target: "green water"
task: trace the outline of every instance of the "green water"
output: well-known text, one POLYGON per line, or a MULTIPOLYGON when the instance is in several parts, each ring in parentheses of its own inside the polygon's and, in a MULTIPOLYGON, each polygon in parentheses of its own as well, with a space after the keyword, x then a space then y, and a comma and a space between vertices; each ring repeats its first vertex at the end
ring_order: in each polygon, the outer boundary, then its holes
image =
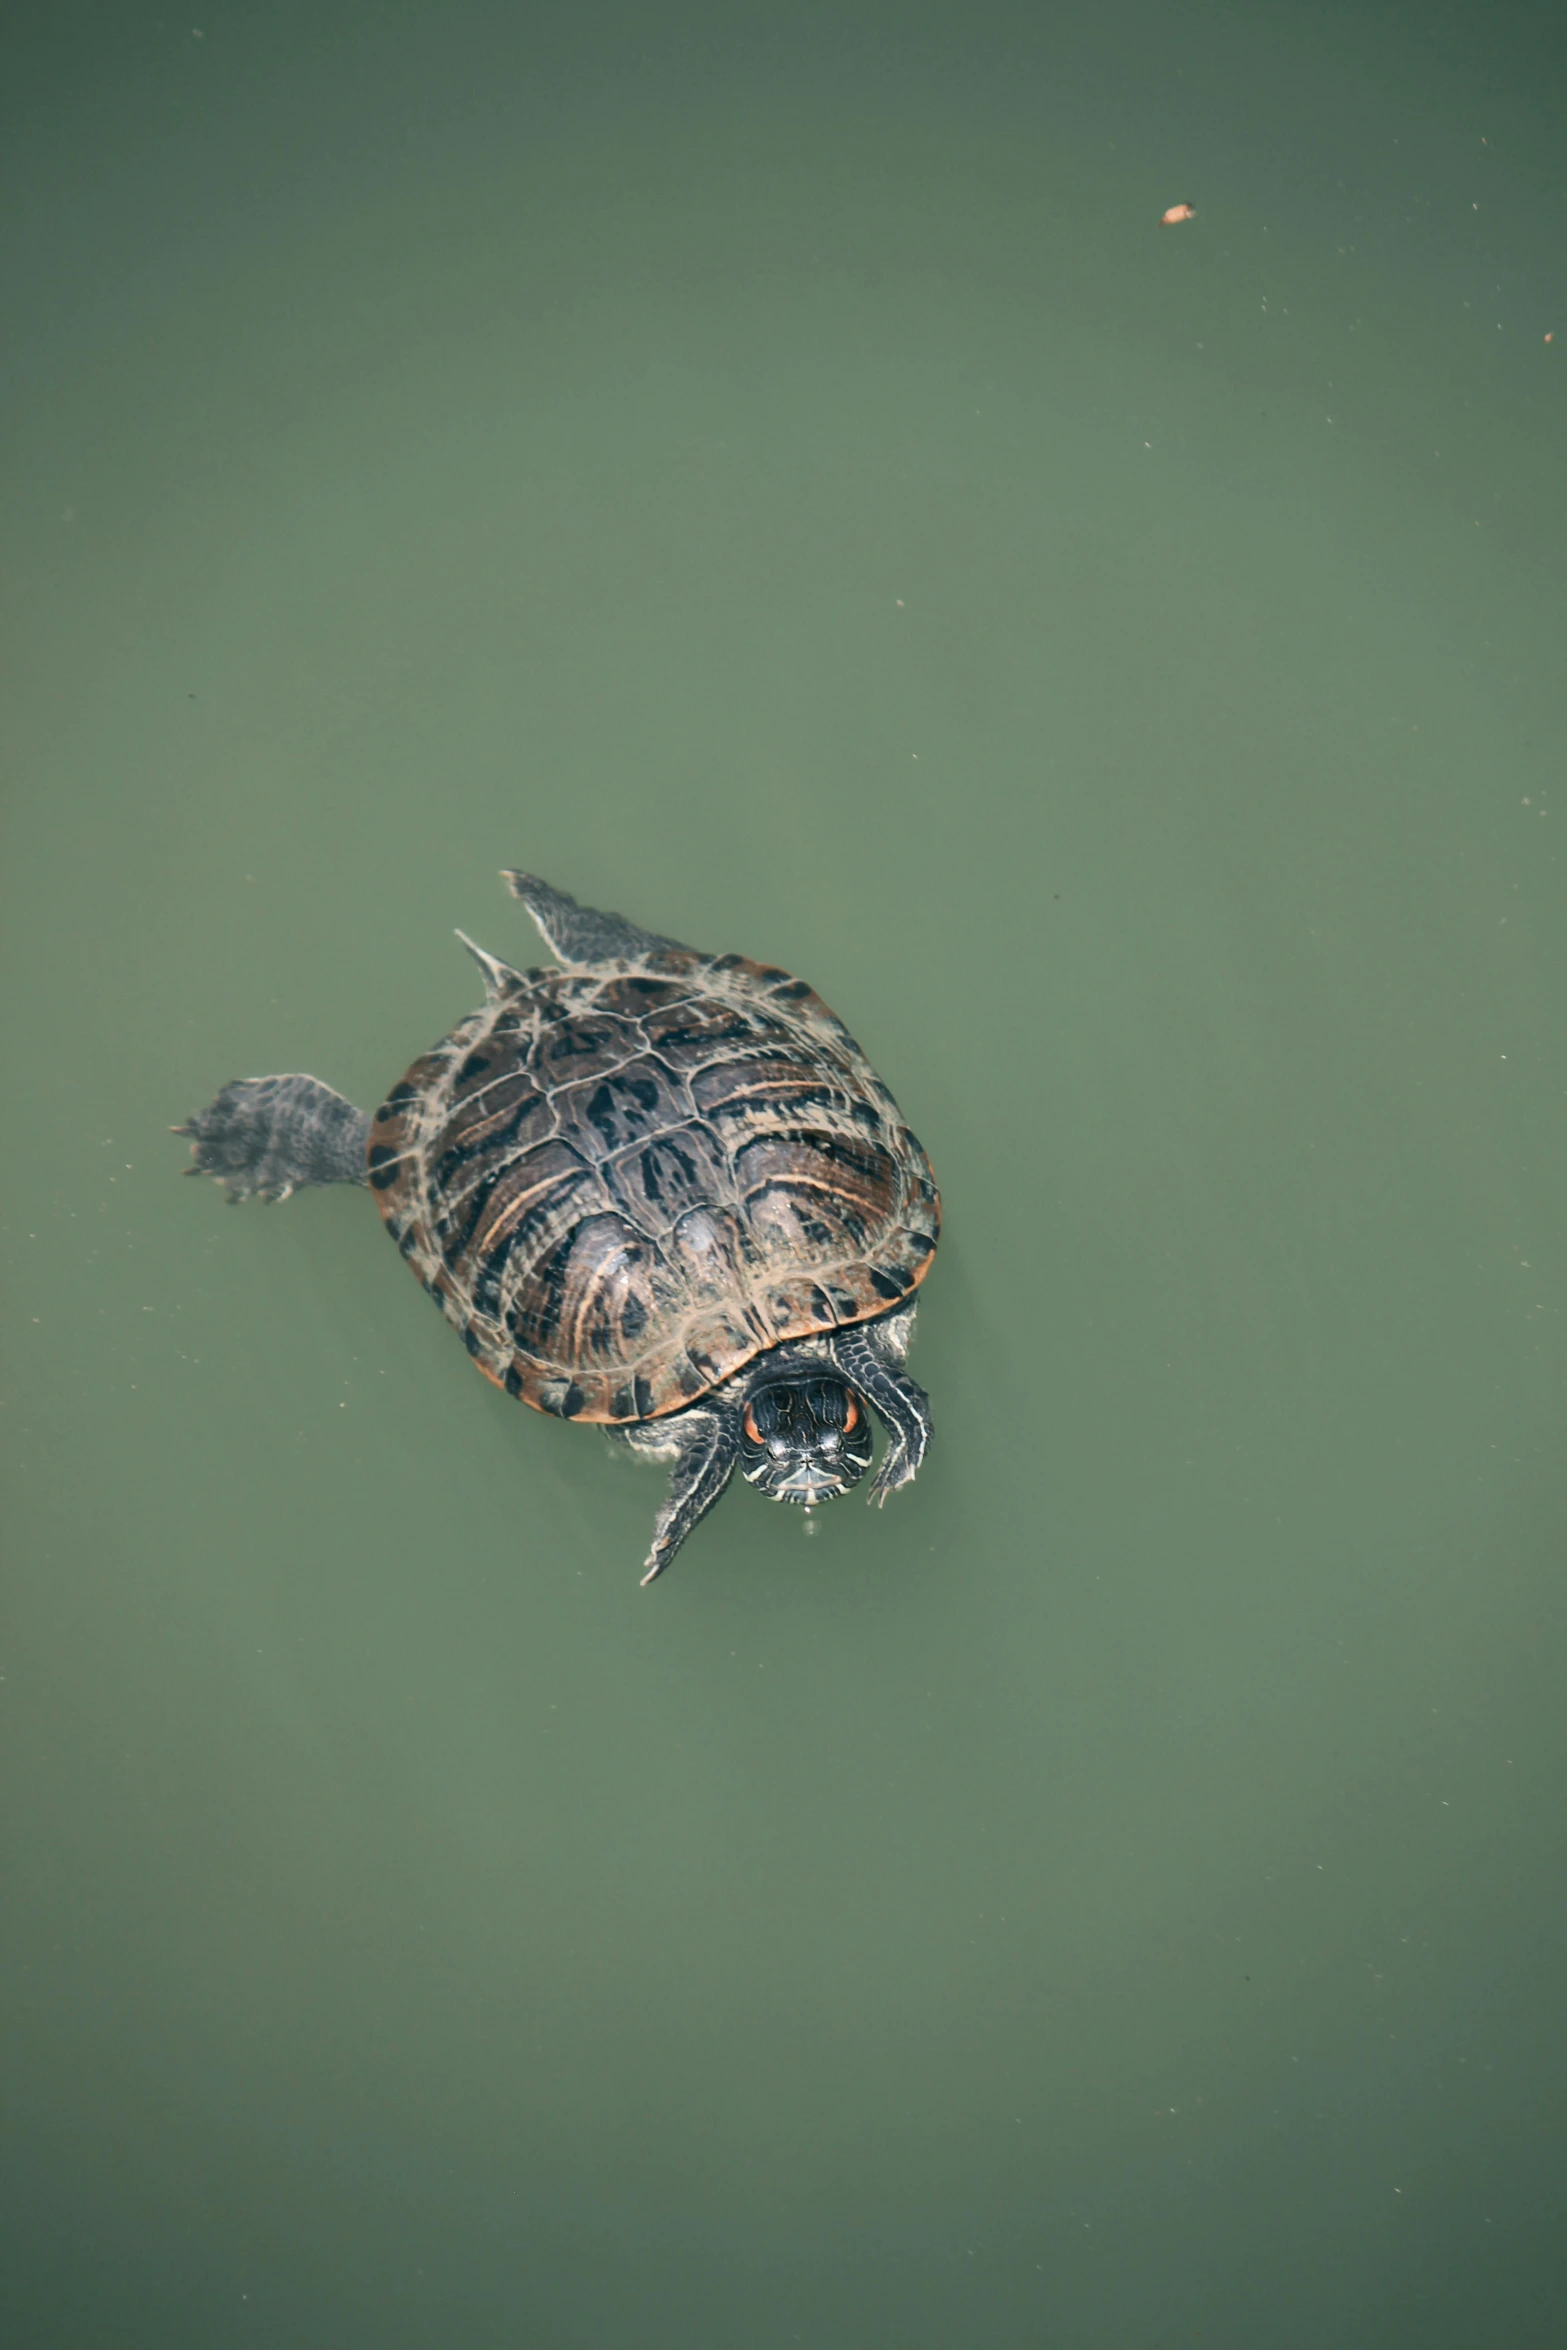
POLYGON ((135 8, 43 18, 11 53, 7 329, 4 1261, 7 1291, 1 2336, 10 2350, 863 2350, 1552 2350, 1563 2337, 1563 870, 1563 40, 1544 11, 1155 10, 205 8, 199 32, 135 8), (932 1154, 948 1215, 915 1349, 938 1440, 911 1491, 802 1518, 735 1490, 653 1591, 637 1589, 658 1479, 487 1389, 351 1191, 230 1213, 166 1131, 233 1074, 308 1068, 368 1106, 477 993, 453 926, 526 961, 532 934, 495 875, 516 862, 661 932, 789 965, 850 1021, 932 1154))

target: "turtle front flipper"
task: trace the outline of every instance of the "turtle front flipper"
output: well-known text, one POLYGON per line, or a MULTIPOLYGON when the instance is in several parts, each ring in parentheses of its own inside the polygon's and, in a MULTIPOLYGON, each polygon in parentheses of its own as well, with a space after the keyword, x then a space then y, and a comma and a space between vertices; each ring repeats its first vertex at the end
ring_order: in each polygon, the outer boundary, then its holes
POLYGON ((739 1415, 732 1405, 711 1399, 664 1418, 614 1428, 611 1433, 644 1457, 665 1461, 670 1467, 670 1491, 656 1517, 653 1540, 641 1580, 644 1587, 663 1573, 688 1535, 723 1495, 740 1454, 739 1415))
POLYGON ((607 913, 579 905, 575 899, 534 876, 510 868, 501 875, 514 896, 524 901, 549 949, 567 967, 588 967, 619 960, 637 962, 651 953, 680 949, 679 942, 642 930, 617 913, 607 913))
POLYGON ((888 1446, 867 1498, 881 1507, 890 1493, 912 1480, 926 1455, 933 1431, 927 1394, 902 1368, 912 1335, 915 1308, 909 1305, 877 1322, 857 1324, 834 1333, 829 1350, 843 1373, 880 1415, 888 1430, 888 1446))
POLYGON ((193 1163, 186 1173, 211 1175, 222 1184, 232 1202, 257 1197, 269 1202, 282 1201, 298 1188, 336 1183, 366 1183, 369 1118, 334 1090, 309 1075, 289 1074, 231 1081, 206 1108, 172 1131, 191 1138, 193 1163))

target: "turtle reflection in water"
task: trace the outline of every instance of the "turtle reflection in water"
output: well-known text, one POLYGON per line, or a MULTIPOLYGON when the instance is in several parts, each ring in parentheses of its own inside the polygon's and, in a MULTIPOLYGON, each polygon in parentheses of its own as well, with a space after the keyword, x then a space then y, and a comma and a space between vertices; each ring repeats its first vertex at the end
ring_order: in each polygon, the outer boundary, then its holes
POLYGON ((196 1172, 213 1175, 234 1199, 280 1200, 308 1184, 368 1183, 389 1234, 488 1378, 511 1395, 560 1418, 599 1423, 671 1472, 642 1580, 655 1578, 723 1492, 736 1466, 767 1495, 809 1506, 850 1489, 870 1466, 874 1411, 888 1440, 869 1498, 878 1502, 915 1476, 931 1436, 926 1394, 905 1372, 916 1294, 938 1243, 939 1201, 926 1155, 852 1037, 803 980, 732 954, 711 957, 579 904, 529 874, 506 873, 560 966, 519 972, 464 939, 486 978, 486 1003, 418 1060, 370 1118, 314 1077, 283 1075, 233 1081, 185 1125, 196 1172))

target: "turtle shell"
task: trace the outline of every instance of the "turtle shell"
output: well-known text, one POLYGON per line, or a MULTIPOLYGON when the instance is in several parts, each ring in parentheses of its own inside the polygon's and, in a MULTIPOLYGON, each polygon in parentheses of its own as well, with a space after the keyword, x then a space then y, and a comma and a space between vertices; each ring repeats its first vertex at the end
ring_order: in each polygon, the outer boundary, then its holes
POLYGON ((514 1396, 557 1416, 622 1425, 676 1412, 774 1346, 886 1314, 924 1278, 939 1235, 939 1200, 926 1156, 852 1037, 804 981, 740 958, 661 948, 613 965, 517 972, 484 956, 489 1000, 417 1061, 375 1115, 368 1143, 369 1179, 389 1233, 488 1377, 514 1396))

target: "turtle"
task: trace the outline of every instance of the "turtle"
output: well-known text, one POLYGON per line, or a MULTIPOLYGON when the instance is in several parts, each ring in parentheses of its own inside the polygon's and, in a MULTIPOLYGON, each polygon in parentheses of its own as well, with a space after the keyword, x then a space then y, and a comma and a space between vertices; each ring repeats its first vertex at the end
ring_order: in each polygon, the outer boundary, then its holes
POLYGON ((928 1396, 905 1370, 921 1284, 940 1239, 940 1200, 927 1156, 853 1037, 803 979, 732 953, 711 956, 592 908, 525 872, 503 872, 557 963, 519 971, 457 932, 484 975, 485 1002, 412 1064, 371 1117, 311 1075, 235 1079, 174 1132, 191 1140, 191 1175, 212 1175, 232 1200, 280 1201, 308 1185, 366 1184, 393 1241, 490 1382, 545 1414, 594 1424, 670 1472, 641 1581, 651 1584, 724 1491, 735 1468, 770 1498, 810 1507, 850 1490, 871 1466, 873 1412, 887 1439, 868 1497, 878 1505, 917 1474, 932 1435, 928 1396))

